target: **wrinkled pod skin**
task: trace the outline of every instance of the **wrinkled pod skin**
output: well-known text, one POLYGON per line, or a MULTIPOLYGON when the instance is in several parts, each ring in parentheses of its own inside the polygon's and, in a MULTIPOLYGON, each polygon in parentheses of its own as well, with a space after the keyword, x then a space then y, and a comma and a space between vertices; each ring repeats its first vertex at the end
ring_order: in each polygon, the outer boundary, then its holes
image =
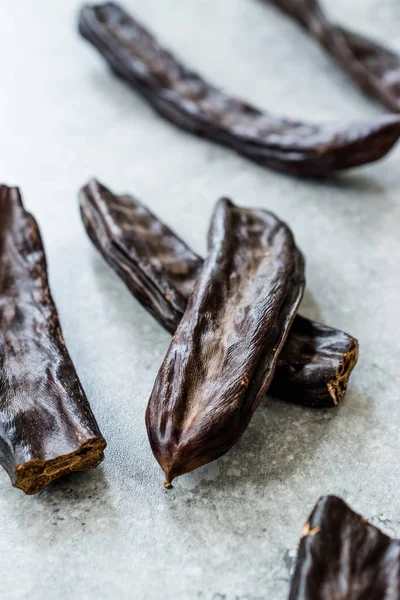
POLYGON ((193 470, 225 454, 240 438, 271 382, 280 353, 301 300, 304 287, 304 261, 287 226, 267 211, 239 208, 224 198, 217 203, 209 231, 209 253, 199 274, 185 310, 155 382, 146 413, 146 423, 151 448, 166 476, 166 487, 170 487, 172 480, 179 475, 193 470))
POLYGON ((291 587, 289 600, 400 600, 400 541, 389 537, 370 524, 360 515, 352 511, 344 501, 334 496, 327 496, 320 499, 304 527, 298 554, 296 568, 291 587))
MULTIPOLYGON (((182 318, 190 295, 200 272, 203 262, 177 235, 136 199, 127 195, 116 195, 96 180, 92 180, 80 190, 80 211, 85 228, 93 243, 108 263, 120 276, 134 295, 157 320, 173 335, 182 318)), ((312 408, 325 408, 337 406, 345 395, 349 378, 358 356, 358 343, 354 338, 343 332, 296 315, 285 343, 280 354, 269 392, 281 399, 312 408)))
POLYGON ((100 431, 78 378, 64 342, 57 313, 49 288, 45 255, 39 229, 32 215, 25 211, 18 188, 1 185, 0 190, 0 463, 9 475, 13 485, 28 494, 37 493, 53 480, 67 473, 94 468, 103 460, 106 443, 100 431))
POLYGON ((318 2, 314 0, 266 0, 275 5, 298 22, 321 46, 350 77, 355 85, 387 107, 391 112, 400 112, 400 55, 369 39, 329 21, 318 2))
POLYGON ((337 124, 322 125, 295 121, 275 116, 262 111, 237 98, 232 97, 215 87, 187 68, 159 45, 156 39, 118 5, 111 3, 96 6, 83 6, 79 20, 79 30, 83 37, 97 48, 115 73, 126 81, 147 100, 158 113, 182 129, 229 147, 260 165, 295 175, 324 176, 336 171, 365 164, 380 159, 389 151, 400 136, 400 118, 394 115, 383 116, 345 125, 337 124))

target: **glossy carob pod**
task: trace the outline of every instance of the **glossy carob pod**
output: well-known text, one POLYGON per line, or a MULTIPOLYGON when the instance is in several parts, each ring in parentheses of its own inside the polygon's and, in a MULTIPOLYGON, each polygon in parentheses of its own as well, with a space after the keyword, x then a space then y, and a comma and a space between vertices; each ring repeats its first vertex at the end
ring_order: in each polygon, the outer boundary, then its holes
POLYGON ((9 475, 13 485, 28 494, 37 493, 53 480, 67 473, 94 468, 103 460, 106 443, 100 431, 66 348, 57 313, 49 288, 45 255, 40 233, 36 221, 24 208, 18 188, 1 185, 0 190, 0 463, 9 475))
POLYGON ((393 51, 365 37, 338 25, 328 18, 317 0, 266 0, 275 5, 299 23, 321 46, 350 77, 356 86, 394 112, 400 112, 400 55, 393 51))
POLYGON ((107 3, 102 5, 84 6, 80 12, 79 32, 99 50, 116 74, 125 80, 143 96, 157 112, 182 129, 227 146, 259 164, 295 175, 324 176, 335 171, 357 166, 381 159, 400 137, 400 118, 396 116, 383 116, 346 124, 329 124, 323 125, 301 122, 275 116, 260 110, 237 98, 229 96, 184 66, 167 51, 162 48, 154 37, 117 4, 107 3))
MULTIPOLYGON (((169 228, 133 196, 117 195, 96 180, 92 180, 80 190, 80 211, 85 228, 93 243, 108 263, 120 276, 134 295, 161 324, 173 335, 179 324, 203 263, 202 259, 195 253, 169 228)), ((268 392, 279 398, 298 404, 315 408, 326 408, 338 405, 344 397, 350 375, 358 357, 358 344, 356 339, 341 331, 296 315, 286 341, 279 356, 276 371, 268 392)))
POLYGON ((285 400, 313 408, 329 408, 339 405, 346 393, 350 376, 357 362, 359 349, 358 341, 347 333, 305 318, 297 314, 286 342, 279 357, 278 367, 271 385, 269 389, 269 393, 285 400))
POLYGON ((333 496, 327 496, 320 499, 304 527, 299 549, 295 571, 288 600, 400 600, 400 540, 391 538, 369 523, 360 515, 356 513, 340 498, 333 496))
POLYGON ((86 230, 93 243, 108 263, 119 275, 133 294, 159 322, 164 327, 170 332, 174 333, 186 308, 186 304, 202 266, 202 260, 181 240, 140 202, 129 195, 116 195, 99 182, 93 179, 83 186, 79 194, 80 213, 86 230))
POLYGON ((157 377, 150 397, 146 414, 146 423, 151 448, 165 475, 167 488, 175 477, 193 470, 223 455, 239 440, 272 380, 280 352, 288 334, 302 297, 304 286, 304 261, 287 226, 268 211, 236 207, 230 200, 223 199, 218 202, 212 218, 209 233, 209 253, 199 274, 183 315, 157 377))

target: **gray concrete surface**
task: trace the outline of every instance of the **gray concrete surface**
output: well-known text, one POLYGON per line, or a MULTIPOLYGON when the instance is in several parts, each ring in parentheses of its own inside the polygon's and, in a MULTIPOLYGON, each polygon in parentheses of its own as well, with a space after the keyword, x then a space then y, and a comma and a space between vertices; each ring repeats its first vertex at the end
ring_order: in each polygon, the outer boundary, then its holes
MULTIPOLYGON (((76 0, 5 0, 0 7, 0 66, 1 180, 22 186, 27 207, 34 212, 42 228, 48 255, 51 282, 69 349, 108 443, 104 467, 57 482, 36 497, 27 497, 10 486, 7 476, 0 472, 0 585, 2 600, 93 599, 285 600, 302 525, 320 494, 339 494, 388 533, 400 536, 400 461, 399 356, 400 146, 384 161, 323 183, 296 180, 258 167, 224 149, 181 133, 153 114, 140 98, 110 75, 97 54, 75 33, 76 0), (350 332, 360 339, 361 355, 345 403, 338 410, 315 412, 266 398, 239 444, 222 459, 178 480, 173 491, 164 491, 162 474, 151 454, 144 427, 144 412, 151 388, 170 338, 139 305, 93 249, 85 235, 77 210, 77 189, 93 174, 117 191, 133 191, 200 252, 204 252, 207 221, 217 198, 227 194, 240 204, 270 208, 290 223, 307 258, 307 292, 301 312, 350 332)), ((273 111, 316 120, 351 119, 380 113, 380 107, 362 96, 299 30, 276 11, 255 0, 126 0, 126 5, 193 66, 229 90, 273 111)), ((400 49, 398 0, 336 0, 331 9, 339 19, 400 49)))

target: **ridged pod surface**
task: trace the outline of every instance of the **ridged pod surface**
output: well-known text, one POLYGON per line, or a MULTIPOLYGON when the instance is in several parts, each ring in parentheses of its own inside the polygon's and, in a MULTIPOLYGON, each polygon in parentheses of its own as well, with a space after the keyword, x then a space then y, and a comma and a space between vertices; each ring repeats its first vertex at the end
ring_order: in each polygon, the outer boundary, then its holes
POLYGON ((231 201, 224 199, 218 202, 209 228, 209 253, 198 276, 186 308, 157 377, 147 408, 146 421, 149 439, 154 455, 165 472, 167 488, 175 477, 208 463, 227 452, 240 438, 271 382, 282 347, 286 339, 301 300, 304 287, 304 261, 287 226, 270 212, 236 207, 231 201))
MULTIPOLYGON (((93 243, 108 263, 120 276, 134 295, 143 305, 170 333, 174 334, 182 318, 203 263, 202 259, 195 253, 168 227, 134 197, 126 195, 116 195, 96 180, 92 180, 81 189, 80 196, 80 211, 85 228, 93 243)), ((350 375, 358 359, 358 341, 351 336, 341 331, 296 315, 280 354, 269 392, 279 398, 298 404, 315 408, 326 408, 338 405, 344 397, 350 375)))
POLYGON ((270 3, 274 4, 300 24, 350 77, 355 85, 387 107, 391 112, 400 112, 400 55, 389 49, 367 38, 336 24, 328 19, 317 0, 266 0, 270 3))
POLYGON ((391 538, 369 523, 360 515, 356 513, 340 498, 333 496, 327 496, 320 499, 304 527, 299 549, 296 568, 292 583, 289 600, 400 600, 400 540, 391 538))
POLYGON ((382 116, 348 124, 316 124, 296 121, 264 112, 235 97, 231 97, 183 65, 170 53, 161 47, 157 40, 132 17, 117 4, 107 3, 102 5, 84 6, 81 11, 79 21, 79 32, 97 48, 117 75, 125 80, 147 100, 157 112, 182 129, 229 147, 260 165, 295 175, 324 176, 335 171, 365 164, 380 159, 389 151, 400 136, 400 118, 394 115, 382 116))
POLYGON ((28 494, 35 494, 53 480, 67 473, 94 468, 103 460, 106 443, 100 431, 65 345, 56 309, 49 289, 45 254, 37 222, 24 208, 18 188, 1 185, 0 190, 0 463, 10 477, 13 485, 28 494))

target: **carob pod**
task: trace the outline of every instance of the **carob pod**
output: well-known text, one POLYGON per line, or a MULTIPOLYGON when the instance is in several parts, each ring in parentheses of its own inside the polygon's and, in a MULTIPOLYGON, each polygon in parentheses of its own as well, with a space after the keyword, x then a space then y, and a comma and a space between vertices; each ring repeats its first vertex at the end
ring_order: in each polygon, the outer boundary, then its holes
POLYGON ((84 6, 80 12, 79 27, 80 33, 98 49, 116 74, 131 84, 152 106, 160 114, 181 128, 229 147, 259 164, 295 175, 320 176, 339 170, 357 166, 380 159, 389 151, 400 135, 400 118, 396 116, 383 116, 344 125, 340 124, 320 125, 295 121, 271 115, 221 91, 184 66, 158 44, 157 40, 119 6, 113 2, 96 6, 84 6))
POLYGON ((173 334, 179 324, 203 262, 193 251, 143 205, 130 195, 115 195, 107 188, 93 178, 80 190, 79 199, 81 217, 86 230, 93 243, 108 263, 119 275, 133 294, 159 322, 164 327, 173 334))
MULTIPOLYGON (((92 180, 80 190, 80 211, 85 228, 93 243, 108 263, 124 281, 130 290, 154 317, 173 335, 181 320, 189 298, 204 262, 170 229, 136 199, 127 195, 116 195, 96 180, 92 180)), ((296 315, 285 343, 279 356, 276 371, 268 392, 279 398, 302 405, 318 408, 335 407, 344 397, 350 375, 358 357, 358 343, 353 337, 341 331, 296 315)))
POLYGON ((106 443, 100 431, 78 378, 64 342, 57 313, 49 288, 45 255, 39 229, 32 215, 25 211, 18 188, 0 185, 0 463, 10 477, 13 485, 28 494, 35 494, 56 478, 68 473, 94 468, 103 460, 106 443))
POLYGON ((352 511, 344 501, 334 496, 327 496, 320 499, 304 527, 299 549, 296 568, 292 583, 289 600, 400 600, 400 540, 391 538, 369 523, 360 515, 352 511))
POLYGON ((146 413, 146 424, 151 447, 166 476, 166 487, 170 487, 172 480, 179 475, 193 470, 225 454, 240 438, 271 382, 281 350, 300 303, 304 287, 304 261, 287 226, 271 213, 263 210, 239 208, 226 198, 218 202, 212 218, 209 233, 209 253, 198 276, 184 314, 175 333, 155 382, 146 413))
POLYGON ((337 406, 343 399, 346 393, 349 378, 358 360, 358 341, 347 333, 305 318, 297 314, 286 342, 279 357, 278 365, 271 385, 269 389, 269 393, 285 400, 313 408, 327 408, 337 406))
POLYGON ((317 0, 268 0, 268 2, 274 4, 298 22, 321 46, 350 77, 356 86, 394 112, 400 112, 400 55, 369 39, 334 23, 328 19, 317 0))

